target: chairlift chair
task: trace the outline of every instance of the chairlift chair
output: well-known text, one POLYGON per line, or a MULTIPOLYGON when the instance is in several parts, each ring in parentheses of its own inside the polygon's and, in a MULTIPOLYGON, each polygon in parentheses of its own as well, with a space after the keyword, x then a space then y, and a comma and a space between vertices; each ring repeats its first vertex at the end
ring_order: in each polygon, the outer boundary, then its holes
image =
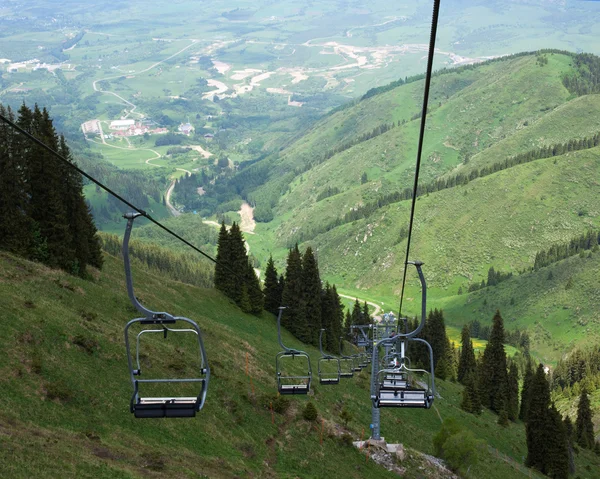
POLYGON ((371 386, 371 397, 374 407, 399 407, 430 408, 434 400, 435 390, 433 359, 433 352, 431 346, 426 340, 414 337, 424 328, 426 311, 426 284, 421 268, 423 262, 418 261, 408 263, 416 266, 422 286, 422 314, 420 325, 412 332, 398 333, 392 337, 380 339, 374 346, 373 353, 373 374, 371 386), (410 361, 405 354, 408 341, 417 341, 425 344, 429 351, 430 367, 429 371, 422 369, 415 369, 410 366, 410 361), (377 365, 378 353, 378 348, 384 346, 389 349, 395 346, 395 350, 382 358, 381 366, 377 365), (419 374, 426 378, 426 384, 419 383, 410 378, 419 374))
POLYGON ((285 307, 279 307, 279 312, 277 321, 278 335, 278 340, 280 345, 283 350, 276 355, 276 369, 278 392, 283 395, 305 395, 309 393, 312 376, 312 372, 310 358, 304 351, 288 348, 283 344, 281 336, 281 319, 282 313, 285 307), (283 370, 283 365, 297 358, 302 358, 306 363, 306 374, 292 374, 288 373, 283 370))
POLYGON ((129 371, 133 387, 133 394, 130 401, 130 410, 136 418, 185 417, 194 417, 203 407, 206 399, 210 375, 206 351, 203 343, 201 330, 196 323, 188 318, 177 316, 164 312, 157 312, 147 309, 139 302, 134 293, 132 276, 129 255, 129 242, 134 220, 141 213, 129 213, 123 216, 127 219, 126 231, 123 242, 123 255, 128 294, 133 306, 145 316, 128 321, 124 332, 129 371), (153 336, 157 334, 162 334, 164 340, 168 339, 169 334, 179 334, 192 335, 193 342, 197 343, 198 359, 198 372, 191 377, 166 377, 141 379, 142 371, 140 360, 141 340, 147 336, 153 336), (193 396, 150 396, 141 394, 140 388, 150 389, 152 385, 178 384, 190 383, 198 385, 197 395, 193 396), (135 368, 130 339, 130 327, 140 324, 143 329, 136 335, 135 346, 135 368), (174 327, 183 322, 183 327, 174 327))
POLYGON ((347 356, 343 354, 343 338, 344 337, 340 336, 339 346, 340 354, 339 360, 340 360, 341 371, 340 378, 351 378, 354 376, 355 368, 355 358, 352 356, 347 356))
POLYGON ((324 353, 322 346, 322 336, 325 329, 321 329, 319 339, 319 347, 321 354, 318 363, 318 375, 320 384, 325 385, 337 385, 340 381, 341 372, 340 359, 331 355, 324 353), (333 363, 336 371, 332 371, 330 367, 325 367, 333 363))

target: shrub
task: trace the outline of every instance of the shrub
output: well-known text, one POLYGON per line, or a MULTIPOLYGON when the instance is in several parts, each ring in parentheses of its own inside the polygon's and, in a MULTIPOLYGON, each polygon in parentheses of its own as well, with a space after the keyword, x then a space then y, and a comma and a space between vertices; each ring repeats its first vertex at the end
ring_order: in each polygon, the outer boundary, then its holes
POLYGON ((483 441, 479 440, 469 431, 463 430, 449 437, 444 444, 444 458, 453 471, 463 471, 467 469, 478 462, 480 453, 483 446, 483 441))
POLYGON ((315 406, 312 402, 309 401, 305 407, 302 413, 303 420, 304 419, 308 421, 316 421, 318 417, 318 412, 315 406))
POLYGON ((338 437, 339 442, 342 446, 351 447, 353 446, 353 439, 351 435, 346 433, 345 433, 338 437))

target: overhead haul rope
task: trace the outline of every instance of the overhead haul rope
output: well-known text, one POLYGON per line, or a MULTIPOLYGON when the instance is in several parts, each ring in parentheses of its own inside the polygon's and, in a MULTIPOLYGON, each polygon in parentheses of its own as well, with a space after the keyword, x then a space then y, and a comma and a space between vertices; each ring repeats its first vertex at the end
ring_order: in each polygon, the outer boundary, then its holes
POLYGON ((56 151, 48 146, 37 138, 0 113, 0 119, 33 142, 44 149, 64 163, 75 170, 83 176, 122 202, 129 207, 136 211, 169 234, 211 261, 222 266, 237 277, 248 284, 252 284, 245 279, 226 265, 220 262, 194 245, 152 217, 144 210, 136 206, 90 175, 56 151))
POLYGON ((428 100, 431 80, 437 28, 439 12, 440 0, 434 0, 429 48, 427 68, 425 78, 424 95, 419 138, 413 189, 409 226, 402 284, 400 296, 399 317, 402 317, 402 306, 406 282, 407 266, 408 265, 414 218, 417 194, 418 183, 426 121, 428 100))

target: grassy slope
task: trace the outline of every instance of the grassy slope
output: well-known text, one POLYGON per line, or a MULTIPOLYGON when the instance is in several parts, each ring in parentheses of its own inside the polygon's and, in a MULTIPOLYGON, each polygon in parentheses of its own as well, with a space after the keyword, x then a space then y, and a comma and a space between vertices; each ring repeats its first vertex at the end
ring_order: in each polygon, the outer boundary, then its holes
MULTIPOLYGON (((600 193, 600 188, 596 180, 600 174, 600 148, 527 163, 471 182, 467 185, 421 197, 417 204, 414 236, 411 256, 426 261, 425 270, 433 306, 439 304, 440 299, 455 295, 460 285, 465 290, 469 283, 486 278, 489 266, 506 271, 517 271, 531 266, 536 252, 546 245, 565 241, 593 226, 598 227, 598 213, 596 199, 600 193)), ((382 209, 370 218, 344 225, 318 237, 310 242, 319 252, 321 270, 329 280, 356 290, 358 295, 386 302, 385 308, 395 308, 397 304, 393 297, 398 295, 406 244, 406 239, 398 243, 399 231, 408 221, 410 202, 401 202, 382 209)), ((469 320, 471 315, 468 307, 454 311, 459 317, 451 320, 458 325, 469 320)), ((409 312, 416 291, 415 278, 410 276, 407 306, 409 312)), ((538 310, 531 310, 520 324, 530 324, 538 310)), ((560 301, 553 301, 554 309, 561 309, 560 301)), ((587 310, 592 315, 593 305, 589 300, 587 310)), ((563 342, 568 342, 572 339, 567 335, 563 342)))
MULTIPOLYGON (((84 281, 4 254, 0 256, 0 294, 4 307, 5 327, 0 330, 0 349, 5 359, 0 366, 0 384, 3 395, 0 411, 0 465, 9 477, 191 477, 393 477, 353 449, 343 446, 329 434, 338 427, 340 407, 345 404, 355 418, 349 423, 350 433, 357 439, 370 422, 367 374, 334 388, 315 387, 313 399, 325 421, 324 445, 319 445, 319 430, 296 417, 306 399, 292 397, 290 410, 284 415, 275 414, 275 425, 262 397, 275 391, 274 358, 277 351, 274 319, 266 314, 260 318, 244 315, 214 290, 201 290, 136 270, 137 294, 149 305, 195 318, 203 328, 213 374, 206 407, 194 420, 135 420, 128 412, 130 389, 123 349, 122 330, 126 321, 134 316, 125 295, 120 262, 109 256, 104 270, 91 281, 84 281), (89 353, 75 344, 79 337, 98 345, 89 353), (256 394, 252 394, 248 379, 244 374, 246 352, 256 394), (64 397, 63 401, 47 399, 49 390, 64 397)), ((528 476, 516 463, 525 453, 523 427, 517 424, 501 430, 490 413, 476 418, 459 411, 460 387, 439 381, 438 387, 443 398, 435 402, 441 417, 454 416, 493 448, 485 453, 482 462, 471 470, 471 476, 496 478, 528 476)), ((382 411, 382 432, 389 442, 401 441, 424 452, 432 452, 431 439, 440 426, 438 414, 433 411, 382 411)), ((598 459, 586 452, 577 456, 580 477, 594 477, 585 468, 596 469, 598 459)), ((163 353, 175 353, 161 341, 153 346, 151 358, 158 363, 163 353)), ((406 477, 422 477, 418 464, 410 467, 406 477)), ((285 333, 284 340, 296 347, 301 346, 285 333)), ((318 352, 307 348, 314 361, 318 352)), ((176 363, 180 353, 169 356, 176 363)))
MULTIPOLYGON (((421 182, 426 182, 454 169, 462 160, 460 150, 485 156, 485 152, 496 143, 520 133, 525 122, 535 125, 568 100, 569 94, 561 83, 561 73, 569 70, 569 56, 552 55, 547 67, 539 67, 532 55, 481 66, 475 69, 434 77, 421 172, 421 182)), ((273 224, 274 234, 280 243, 290 236, 296 227, 308 228, 339 216, 353 207, 387 192, 412 185, 420 119, 416 119, 340 153, 298 177, 292 182, 288 193, 281 197, 277 213, 279 221, 273 224), (327 203, 314 201, 325 186, 340 188, 342 193, 331 198, 327 203), (360 175, 367 172, 370 183, 360 185, 360 175)), ((302 165, 308 160, 317 158, 330 148, 377 126, 379 120, 395 119, 408 111, 412 117, 422 97, 423 82, 419 81, 403 86, 369 99, 324 119, 307 134, 281 153, 281 159, 274 168, 273 181, 266 184, 263 189, 272 188, 274 183, 282 181, 280 173, 302 165)), ((579 116, 584 110, 573 108, 567 112, 579 116)))

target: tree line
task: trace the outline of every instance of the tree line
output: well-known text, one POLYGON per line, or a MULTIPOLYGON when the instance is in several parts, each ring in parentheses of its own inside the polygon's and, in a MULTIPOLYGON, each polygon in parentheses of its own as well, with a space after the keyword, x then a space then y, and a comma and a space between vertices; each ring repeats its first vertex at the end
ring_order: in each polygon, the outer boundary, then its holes
POLYGON ((248 256, 243 235, 238 224, 234 221, 229 230, 223 222, 219 231, 214 279, 214 286, 234 301, 244 312, 258 314, 264 309, 264 298, 258 277, 248 256))
MULTIPOLYGON (((2 122, 0 126, 0 248, 22 256, 83 277, 88 265, 100 268, 103 262, 100 244, 93 218, 83 194, 83 183, 81 175, 41 147, 2 122)), ((23 104, 16 115, 11 109, 0 105, 0 112, 27 132, 31 134, 74 164, 70 150, 63 136, 58 136, 47 110, 35 106, 33 110, 23 104)))
MULTIPOLYGON (((129 252, 132 259, 144 265, 152 271, 167 276, 173 280, 204 288, 209 288, 213 286, 214 279, 213 268, 198 260, 197 255, 179 252, 154 244, 131 239, 129 246, 129 252)), ((122 257, 122 239, 116 235, 104 233, 100 233, 99 237, 104 251, 114 256, 122 257)))
POLYGON ((535 369, 527 349, 525 353, 527 363, 524 371, 521 391, 519 396, 519 369, 516 362, 507 358, 503 345, 506 340, 502 318, 498 310, 493 319, 489 339, 483 354, 476 358, 472 342, 469 325, 464 326, 461 335, 461 347, 457 373, 457 380, 464 385, 461 409, 479 415, 484 406, 498 414, 498 424, 505 426, 511 421, 523 420, 526 426, 527 454, 525 464, 536 469, 552 478, 567 478, 569 474, 574 472, 573 451, 576 443, 581 447, 600 450, 600 444, 594 443, 592 414, 586 389, 582 390, 579 400, 577 419, 574 426, 569 417, 562 417, 551 400, 549 379, 545 367, 540 363, 535 369))
POLYGON ((567 398, 571 398, 580 395, 581 391, 585 389, 589 392, 594 392, 600 388, 600 345, 595 345, 585 349, 575 349, 568 355, 560 359, 556 367, 552 372, 551 383, 551 387, 552 391, 567 398))
MULTIPOLYGON (((417 197, 462 185, 467 185, 469 182, 515 166, 541 159, 562 155, 569 152, 592 148, 600 145, 600 132, 593 136, 571 140, 565 143, 561 143, 534 149, 520 154, 507 157, 504 161, 500 161, 484 167, 438 179, 426 184, 419 185, 417 189, 417 197)), ((293 241, 304 241, 331 230, 342 225, 366 218, 381 208, 394 203, 411 200, 413 192, 412 188, 408 187, 402 190, 391 192, 361 206, 356 207, 345 213, 343 217, 339 217, 327 223, 299 233, 294 237, 293 241)))
POLYGON ((534 272, 551 264, 575 255, 580 254, 584 251, 589 250, 597 251, 600 243, 600 231, 589 230, 589 231, 564 243, 554 245, 547 249, 536 253, 533 268, 534 272))
POLYGON ((600 93, 600 57, 589 53, 583 53, 572 55, 573 65, 575 72, 569 73, 565 73, 562 79, 564 85, 570 92, 579 96, 597 93, 600 93))
POLYGON ((282 325, 301 341, 317 346, 321 327, 326 330, 323 347, 334 354, 338 352, 339 338, 343 335, 344 309, 337 291, 336 287, 328 282, 322 283, 316 258, 310 246, 301 254, 297 244, 288 251, 285 273, 279 275, 271 257, 268 262, 265 273, 264 289, 265 293, 265 310, 277 315, 279 306, 285 306, 282 317, 282 325))
MULTIPOLYGON (((488 269, 487 281, 483 280, 480 283, 476 282, 469 284, 468 289, 467 287, 468 292, 474 292, 489 286, 495 286, 500 283, 509 279, 512 278, 513 274, 512 272, 508 272, 496 271, 493 266, 488 269)), ((460 286, 458 290, 458 295, 461 295, 463 293, 462 286, 460 286)))

